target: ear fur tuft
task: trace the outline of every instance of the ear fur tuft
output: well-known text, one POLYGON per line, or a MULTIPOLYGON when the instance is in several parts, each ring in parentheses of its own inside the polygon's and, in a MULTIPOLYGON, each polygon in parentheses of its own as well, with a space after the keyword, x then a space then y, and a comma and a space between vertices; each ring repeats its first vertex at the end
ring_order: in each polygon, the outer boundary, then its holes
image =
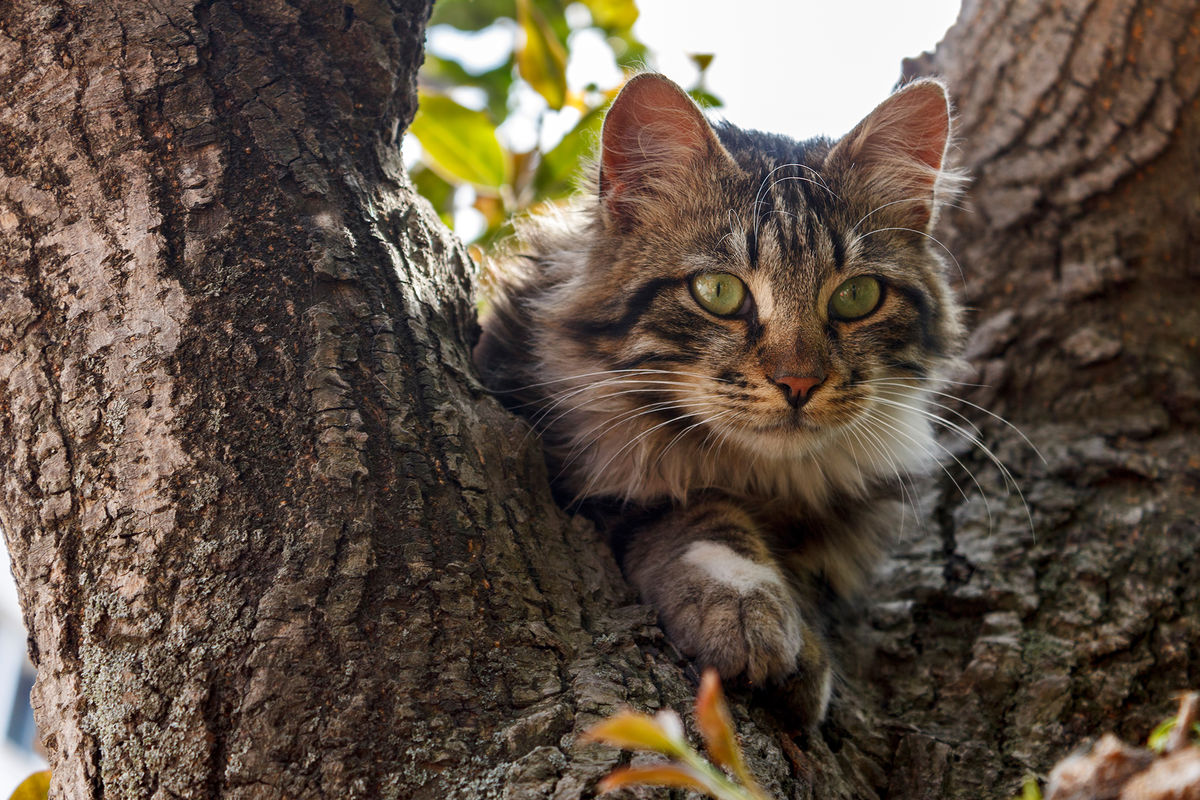
POLYGON ((931 224, 935 210, 935 194, 941 179, 953 178, 943 170, 951 126, 950 106, 945 89, 937 80, 923 79, 904 86, 877 107, 834 147, 825 163, 860 173, 870 189, 881 199, 900 203, 911 200, 904 212, 914 227, 926 228, 931 224))
POLYGON ((728 157, 708 122, 691 98, 676 84, 659 74, 644 73, 631 78, 621 91, 606 115, 602 135, 600 178, 600 197, 606 213, 620 225, 627 225, 635 218, 638 205, 655 196, 669 195, 672 183, 676 182, 699 161, 719 153, 728 157))

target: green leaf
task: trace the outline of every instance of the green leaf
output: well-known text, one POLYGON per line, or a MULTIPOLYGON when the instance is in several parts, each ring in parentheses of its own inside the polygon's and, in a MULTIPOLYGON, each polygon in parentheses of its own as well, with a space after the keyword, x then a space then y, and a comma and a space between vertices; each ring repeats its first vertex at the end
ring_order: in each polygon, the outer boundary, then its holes
POLYGON ((626 767, 615 770, 598 783, 597 790, 602 794, 621 788, 632 786, 647 786, 689 789, 709 794, 713 793, 713 787, 704 780, 704 776, 685 766, 670 764, 626 767))
POLYGON ((49 790, 51 774, 50 770, 43 770, 29 775, 17 788, 11 796, 9 800, 46 800, 49 790))
POLYGON ((469 182, 479 188, 496 191, 509 181, 509 161, 495 134, 495 130, 486 112, 469 109, 444 96, 421 93, 419 100, 419 108, 410 130, 418 139, 432 167, 447 176, 469 182))
POLYGON ((1162 753, 1166 747, 1167 741, 1173 729, 1178 723, 1178 718, 1173 716, 1160 724, 1154 729, 1148 738, 1147 743, 1147 747, 1157 753, 1162 753))
POLYGON ((751 779, 744 763, 729 709, 725 702, 718 674, 713 668, 707 668, 703 673, 695 704, 697 725, 700 730, 710 757, 717 765, 730 770, 745 783, 749 783, 751 779))
POLYGON ((719 108, 723 106, 723 102, 717 97, 704 89, 696 88, 688 91, 689 96, 699 104, 703 108, 719 108))
POLYGON ((681 735, 682 727, 677 731, 671 729, 660 719, 629 710, 623 710, 597 723, 584 732, 584 739, 590 741, 598 741, 617 747, 628 749, 645 749, 676 757, 682 756, 690 749, 681 735))
POLYGON ((520 75, 544 98, 552 109, 560 110, 565 103, 567 94, 566 67, 566 51, 558 37, 539 10, 533 7, 531 0, 517 0, 517 20, 524 33, 524 40, 518 49, 516 59, 520 75))
POLYGON ((480 30, 492 24, 500 17, 515 18, 515 7, 514 0, 438 0, 434 5, 429 25, 447 24, 464 31, 480 30))
POLYGON ((496 68, 476 74, 470 72, 454 60, 441 58, 427 51, 421 71, 421 86, 445 92, 456 86, 469 86, 483 89, 487 96, 487 110, 492 120, 499 126, 509 115, 508 102, 511 88, 514 81, 514 61, 512 57, 496 68))
POLYGON ((453 218, 455 187, 432 170, 423 166, 417 166, 410 173, 410 177, 419 194, 429 200, 434 209, 447 227, 453 228, 453 218))
POLYGON ((576 177, 598 142, 605 109, 604 105, 592 109, 583 115, 576 125, 557 145, 544 155, 537 167, 532 184, 537 197, 541 199, 556 199, 570 194, 574 189, 576 177))
POLYGON ((641 42, 631 37, 615 36, 610 36, 607 41, 613 52, 618 65, 622 69, 627 72, 635 72, 644 68, 650 57, 649 49, 641 42))
POLYGON ((595 25, 607 32, 616 32, 627 31, 631 28, 638 17, 639 13, 635 0, 583 0, 584 5, 590 10, 595 25))
POLYGON ((1021 796, 1015 800, 1043 800, 1043 795, 1036 776, 1031 775, 1027 775, 1023 783, 1021 796))
POLYGON ((702 75, 711 65, 715 55, 711 53, 693 53, 688 56, 696 66, 702 75))

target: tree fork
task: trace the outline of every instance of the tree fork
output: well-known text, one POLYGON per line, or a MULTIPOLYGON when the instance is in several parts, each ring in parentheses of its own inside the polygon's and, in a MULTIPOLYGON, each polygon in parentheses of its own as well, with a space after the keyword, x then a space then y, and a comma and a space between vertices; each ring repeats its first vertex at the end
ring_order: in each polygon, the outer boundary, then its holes
MULTIPOLYGON (((583 798, 621 755, 574 737, 617 706, 689 708, 694 677, 626 587, 596 532, 554 508, 536 444, 475 383, 466 353, 475 333, 468 257, 407 185, 398 140, 411 118, 428 4, 417 2, 64 3, 20 0, 0 10, 0 367, 0 509, 39 675, 34 698, 60 797, 204 797, 583 798)), ((1014 417, 1048 455, 1046 467, 1003 425, 980 425, 1024 485, 1036 536, 1017 498, 963 499, 946 476, 927 485, 929 535, 904 540, 857 623, 840 628, 849 672, 822 735, 793 741, 758 698, 735 694, 734 712, 753 768, 777 797, 1007 797, 1025 769, 1045 769, 1074 739, 1111 726, 1134 739, 1171 708, 1171 691, 1200 683, 1197 560, 1196 377, 1196 209, 1183 176, 1198 174, 1196 2, 1051 4, 976 0, 931 59, 959 99, 963 160, 977 176, 973 214, 950 214, 942 237, 963 265, 978 314, 972 356, 990 387, 970 396, 1014 417)), ((1000 485, 982 457, 969 457, 986 488, 1000 485)))

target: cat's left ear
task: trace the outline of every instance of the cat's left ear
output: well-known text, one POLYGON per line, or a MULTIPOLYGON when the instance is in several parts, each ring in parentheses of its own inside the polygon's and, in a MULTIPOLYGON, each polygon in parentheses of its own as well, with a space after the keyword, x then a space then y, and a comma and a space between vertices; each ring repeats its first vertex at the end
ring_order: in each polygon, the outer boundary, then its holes
POLYGON ((605 116, 602 133, 599 197, 607 217, 619 227, 627 227, 642 218, 653 219, 656 211, 685 189, 691 175, 710 171, 714 159, 732 164, 732 160, 698 107, 678 85, 659 74, 645 73, 633 77, 623 88, 605 116))
POLYGON ((950 109, 946 91, 940 82, 926 79, 908 84, 883 102, 836 145, 827 156, 826 165, 830 172, 840 172, 863 181, 862 190, 870 194, 880 203, 887 203, 913 228, 924 230, 930 226, 936 209, 935 194, 943 169, 950 132, 950 109))

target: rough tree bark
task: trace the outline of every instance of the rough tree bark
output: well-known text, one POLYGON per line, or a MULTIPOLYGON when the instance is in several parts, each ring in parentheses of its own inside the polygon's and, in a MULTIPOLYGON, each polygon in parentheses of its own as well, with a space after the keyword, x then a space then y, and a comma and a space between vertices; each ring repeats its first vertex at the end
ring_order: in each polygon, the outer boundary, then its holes
MULTIPOLYGON (((478 388, 465 353, 474 333, 468 258, 409 188, 398 156, 399 134, 411 119, 427 4, 416 0, 182 2, 19 0, 0 5, 0 507, 39 676, 33 699, 54 769, 53 797, 583 798, 621 755, 574 738, 585 725, 620 705, 687 708, 694 677, 626 587, 595 532, 554 508, 535 443, 478 388)), ((755 697, 738 696, 735 711, 754 766, 777 797, 1005 797, 1026 769, 1043 769, 1077 738, 1111 728, 1136 739, 1170 709, 1172 691, 1200 683, 1198 371, 1200 13, 1194 0, 971 0, 938 52, 910 68, 944 72, 960 104, 961 159, 977 176, 968 212, 948 215, 943 238, 962 264, 977 319, 971 354, 987 386, 968 395, 1019 423, 1047 456, 1044 465, 1012 431, 963 406, 1021 483, 1030 514, 977 452, 954 449, 985 489, 991 513, 957 466, 924 487, 923 532, 906 536, 868 605, 842 627, 847 679, 819 737, 792 739, 755 697)))

